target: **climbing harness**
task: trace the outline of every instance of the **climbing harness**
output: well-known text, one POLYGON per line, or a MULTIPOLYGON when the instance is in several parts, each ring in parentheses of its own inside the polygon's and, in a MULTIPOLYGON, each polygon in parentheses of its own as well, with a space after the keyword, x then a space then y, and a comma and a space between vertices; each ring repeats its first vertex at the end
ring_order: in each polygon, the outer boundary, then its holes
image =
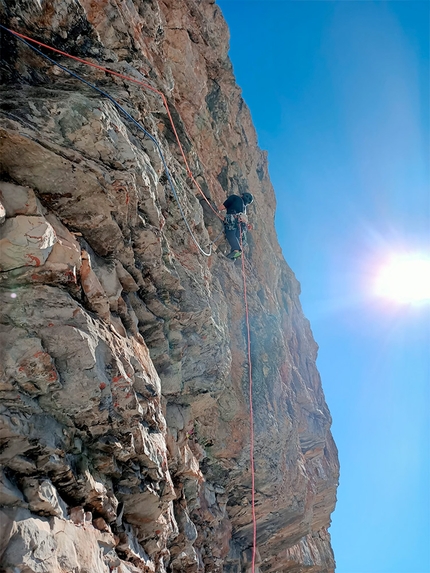
POLYGON ((234 231, 239 229, 240 234, 243 245, 247 245, 247 224, 240 220, 240 214, 226 214, 224 219, 224 223, 225 231, 234 231))
MULTIPOLYGON (((209 252, 207 252, 201 247, 192 230, 188 222, 180 202, 173 180, 172 176, 168 167, 160 145, 156 139, 136 120, 110 95, 106 92, 54 60, 30 44, 25 40, 18 36, 19 40, 32 50, 40 55, 44 58, 70 75, 93 89, 111 101, 124 115, 128 119, 152 141, 156 147, 162 161, 168 182, 175 199, 177 203, 182 217, 195 244, 203 255, 207 257, 211 256, 212 252, 212 242, 209 246, 209 252)), ((7 29, 0 25, 0 28, 7 29)))
POLYGON ((226 229, 233 230, 239 224, 240 234, 240 243, 242 254, 242 269, 247 337, 247 349, 249 385, 250 433, 251 498, 253 533, 252 560, 251 572, 255 573, 255 567, 257 543, 257 530, 255 504, 255 482, 253 392, 250 327, 245 266, 245 259, 243 252, 245 230, 238 220, 238 215, 226 215, 225 219, 215 210, 192 174, 181 143, 165 96, 162 92, 139 80, 113 71, 83 59, 76 57, 9 29, 0 24, 0 29, 4 30, 16 37, 29 48, 53 64, 99 93, 111 101, 119 111, 152 141, 156 147, 163 164, 168 182, 179 208, 182 217, 194 242, 202 254, 209 257, 212 251, 212 247, 223 233, 222 231, 210 244, 208 253, 204 251, 197 241, 187 220, 178 197, 173 179, 165 159, 160 145, 156 139, 117 102, 114 98, 104 91, 46 55, 30 44, 32 43, 72 59, 128 81, 135 83, 157 94, 161 97, 165 107, 189 177, 217 217, 224 221, 226 229))

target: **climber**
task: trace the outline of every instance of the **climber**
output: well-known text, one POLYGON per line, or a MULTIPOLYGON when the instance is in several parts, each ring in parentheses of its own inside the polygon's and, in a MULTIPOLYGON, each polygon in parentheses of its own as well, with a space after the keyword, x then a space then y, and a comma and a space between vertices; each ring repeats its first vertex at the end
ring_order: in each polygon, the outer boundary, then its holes
POLYGON ((226 256, 234 261, 242 255, 241 244, 245 244, 246 240, 246 230, 253 228, 248 223, 246 212, 246 206, 254 201, 252 194, 245 192, 239 196, 234 194, 229 196, 223 204, 219 208, 220 211, 225 210, 227 211, 224 221, 224 228, 226 237, 231 247, 231 252, 226 256))

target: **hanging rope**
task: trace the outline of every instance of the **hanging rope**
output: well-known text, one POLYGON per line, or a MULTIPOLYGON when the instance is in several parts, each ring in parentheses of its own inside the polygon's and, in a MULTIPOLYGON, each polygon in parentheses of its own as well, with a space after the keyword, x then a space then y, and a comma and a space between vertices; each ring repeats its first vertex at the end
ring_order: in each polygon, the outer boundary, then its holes
MULTIPOLYGON (((209 252, 207 252, 200 246, 188 222, 182 207, 169 169, 160 145, 156 139, 137 121, 111 96, 106 92, 54 60, 30 44, 22 38, 18 37, 19 41, 23 43, 29 48, 40 55, 51 63, 93 89, 112 102, 127 118, 153 142, 157 149, 161 158, 169 184, 180 211, 182 217, 195 244, 203 255, 209 257, 212 252, 212 243, 209 247, 209 252)), ((0 25, 0 28, 5 28, 0 25)))
POLYGON ((252 563, 251 572, 255 573, 255 567, 257 543, 257 527, 255 507, 255 474, 254 451, 254 427, 253 404, 253 385, 252 372, 251 349, 251 343, 249 317, 248 299, 247 294, 247 285, 245 267, 245 258, 243 248, 242 226, 239 220, 238 222, 240 233, 240 246, 242 254, 242 271, 244 295, 245 312, 247 335, 247 353, 248 363, 249 385, 249 400, 250 422, 250 456, 251 478, 251 503, 253 530, 252 563))
MULTIPOLYGON (((146 83, 126 75, 113 71, 84 59, 77 57, 36 40, 28 36, 24 35, 0 25, 0 28, 8 32, 24 42, 28 46, 32 49, 34 48, 26 42, 29 42, 57 53, 61 55, 100 70, 106 73, 120 78, 139 85, 144 88, 153 92, 160 96, 167 113, 170 123, 182 156, 186 169, 188 175, 213 212, 219 219, 223 221, 223 217, 218 212, 212 205, 196 180, 190 168, 176 129, 168 104, 167 100, 163 92, 146 83)), ((53 60, 49 60, 56 65, 61 66, 53 60)), ((45 56, 42 52, 38 52, 42 55, 45 56)))

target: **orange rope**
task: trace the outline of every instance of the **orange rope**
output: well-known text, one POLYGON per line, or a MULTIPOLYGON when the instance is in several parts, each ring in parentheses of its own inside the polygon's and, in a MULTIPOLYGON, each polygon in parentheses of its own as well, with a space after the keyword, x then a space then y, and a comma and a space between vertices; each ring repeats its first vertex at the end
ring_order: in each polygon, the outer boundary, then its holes
POLYGON ((240 245, 242 253, 242 270, 244 293, 245 311, 247 334, 247 349, 249 380, 249 398, 250 420, 250 454, 251 476, 251 502, 253 526, 253 537, 252 560, 252 565, 251 569, 252 573, 255 573, 255 567, 257 543, 257 527, 255 507, 255 475, 254 452, 254 427, 253 404, 253 383, 252 374, 251 351, 250 326, 249 321, 249 313, 247 293, 247 288, 245 268, 245 259, 243 249, 242 230, 240 221, 238 221, 240 232, 240 245))
POLYGON ((137 84, 159 95, 167 112, 171 126, 180 150, 184 163, 186 167, 187 173, 207 203, 218 218, 223 221, 223 217, 214 209, 193 175, 188 163, 187 159, 178 135, 165 95, 159 90, 146 83, 128 76, 108 69, 81 58, 72 55, 66 52, 59 50, 32 38, 9 29, 5 28, 11 33, 16 36, 55 52, 61 55, 75 60, 79 62, 120 78, 137 84))

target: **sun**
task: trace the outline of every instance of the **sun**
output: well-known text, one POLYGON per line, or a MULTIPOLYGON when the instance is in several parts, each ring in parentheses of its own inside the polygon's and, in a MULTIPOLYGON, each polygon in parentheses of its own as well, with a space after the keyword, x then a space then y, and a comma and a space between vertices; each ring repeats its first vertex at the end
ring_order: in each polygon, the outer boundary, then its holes
POLYGON ((398 256, 394 257, 384 265, 381 268, 377 275, 375 286, 376 294, 382 297, 387 298, 400 303, 408 303, 430 301, 430 257, 410 256, 398 256))

